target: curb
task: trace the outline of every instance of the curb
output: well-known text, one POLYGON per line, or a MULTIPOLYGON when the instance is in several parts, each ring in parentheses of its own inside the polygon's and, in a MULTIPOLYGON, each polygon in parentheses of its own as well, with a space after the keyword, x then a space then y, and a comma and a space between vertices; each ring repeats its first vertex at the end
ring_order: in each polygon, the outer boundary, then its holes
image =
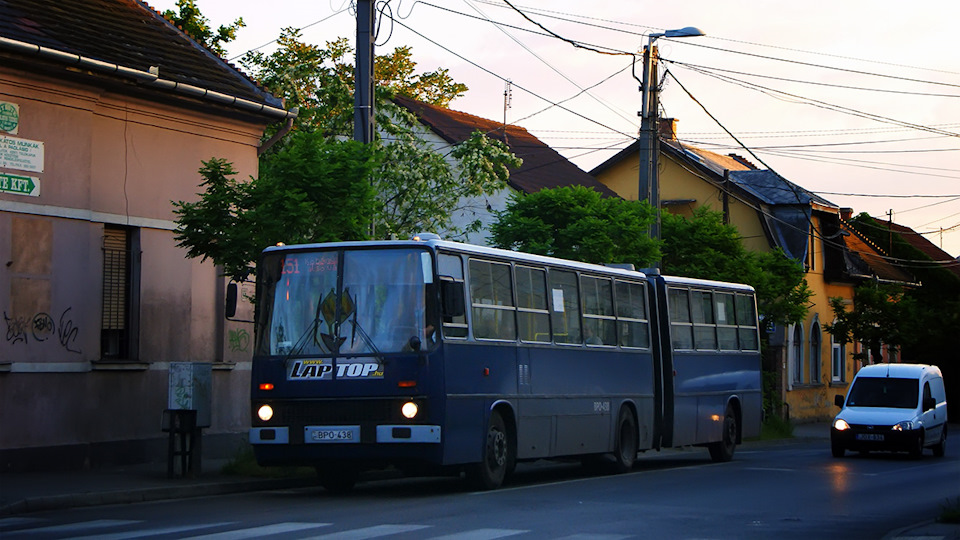
POLYGON ((284 478, 282 479, 257 479, 195 484, 190 485, 80 493, 34 497, 24 499, 0 506, 0 517, 35 512, 105 505, 134 503, 230 494, 244 492, 306 487, 317 485, 315 478, 284 478))

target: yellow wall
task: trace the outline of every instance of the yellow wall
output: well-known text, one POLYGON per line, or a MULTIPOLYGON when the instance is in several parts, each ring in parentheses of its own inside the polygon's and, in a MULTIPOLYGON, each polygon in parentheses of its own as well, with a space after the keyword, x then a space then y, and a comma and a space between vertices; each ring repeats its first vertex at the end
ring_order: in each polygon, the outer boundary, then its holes
MULTIPOLYGON (((811 236, 812 253, 804 264, 811 265, 805 277, 813 293, 808 314, 802 325, 802 377, 799 383, 794 381, 795 358, 796 350, 791 350, 790 343, 793 327, 787 329, 788 340, 783 350, 784 373, 787 378, 782 384, 786 390, 784 397, 791 419, 803 422, 831 418, 837 411, 833 403, 834 395, 845 391, 855 372, 855 363, 852 357, 854 347, 849 343, 845 348, 844 374, 841 381, 832 381, 832 337, 822 329, 834 319, 828 298, 837 296, 853 301, 853 284, 825 282, 823 271, 824 256, 822 239, 811 236), (811 380, 810 359, 812 355, 810 349, 810 330, 816 320, 820 326, 820 367, 818 380, 811 380)), ((659 161, 661 201, 695 199, 692 203, 668 206, 672 213, 690 216, 696 207, 706 206, 716 211, 722 211, 721 191, 716 185, 662 153, 659 161)), ((731 195, 729 202, 730 221, 743 236, 745 248, 756 251, 769 251, 771 246, 764 232, 760 213, 756 207, 731 195)), ((626 199, 636 200, 638 191, 638 170, 639 156, 622 160, 597 176, 598 180, 626 199)), ((815 214, 812 219, 815 230, 821 230, 819 216, 815 214)))

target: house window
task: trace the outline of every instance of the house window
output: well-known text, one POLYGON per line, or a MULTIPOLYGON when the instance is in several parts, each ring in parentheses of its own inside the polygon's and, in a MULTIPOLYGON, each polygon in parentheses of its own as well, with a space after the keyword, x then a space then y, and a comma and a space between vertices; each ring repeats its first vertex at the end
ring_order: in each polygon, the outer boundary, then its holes
POLYGON ((819 322, 815 321, 811 327, 810 342, 810 384, 820 384, 821 362, 821 328, 819 322))
POLYGON ((844 344, 835 342, 831 338, 831 353, 832 359, 831 366, 831 381, 837 383, 845 381, 845 348, 844 344))
POLYGON ((135 228, 110 225, 105 225, 102 246, 103 256, 101 336, 101 357, 105 359, 137 359, 137 337, 140 269, 139 262, 139 230, 135 228))
POLYGON ((792 378, 794 383, 799 384, 803 382, 803 333, 802 326, 798 324, 794 326, 793 331, 791 349, 793 360, 792 378))

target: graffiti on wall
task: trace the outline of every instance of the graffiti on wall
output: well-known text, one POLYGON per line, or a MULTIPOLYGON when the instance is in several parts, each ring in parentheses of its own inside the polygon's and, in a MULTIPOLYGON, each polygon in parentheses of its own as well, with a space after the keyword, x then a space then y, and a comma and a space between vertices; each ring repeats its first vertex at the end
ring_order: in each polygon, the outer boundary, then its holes
POLYGON ((237 329, 235 330, 231 329, 228 334, 229 346, 230 351, 239 352, 246 352, 248 349, 250 341, 250 336, 248 331, 244 329, 237 329))
POLYGON ((6 341, 11 344, 43 343, 47 342, 56 343, 70 353, 82 354, 76 343, 80 331, 70 315, 72 308, 68 307, 62 312, 56 321, 49 313, 41 312, 37 313, 30 317, 23 316, 17 317, 10 317, 5 310, 3 315, 6 326, 6 341))

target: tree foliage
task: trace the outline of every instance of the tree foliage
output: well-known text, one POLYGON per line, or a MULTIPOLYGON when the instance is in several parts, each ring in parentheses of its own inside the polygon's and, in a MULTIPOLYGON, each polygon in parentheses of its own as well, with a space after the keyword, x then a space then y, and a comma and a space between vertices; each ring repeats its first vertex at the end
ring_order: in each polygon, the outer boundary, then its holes
POLYGON ((199 185, 205 190, 196 202, 174 201, 177 226, 175 238, 179 246, 187 249, 188 257, 206 259, 224 267, 225 274, 240 282, 249 274, 250 263, 256 261, 261 250, 278 242, 293 243, 365 239, 376 198, 368 177, 381 158, 373 148, 356 142, 327 139, 316 133, 301 132, 294 135, 281 151, 267 155, 262 161, 260 178, 241 183, 234 178, 237 173, 229 162, 215 158, 204 162, 199 172, 204 181, 199 185))
POLYGON ((659 257, 658 244, 647 235, 654 216, 653 210, 648 203, 614 198, 603 198, 597 191, 581 186, 574 186, 543 190, 527 195, 514 193, 505 210, 497 214, 497 221, 491 226, 491 241, 496 247, 593 263, 630 263, 641 268, 659 257))
POLYGON ((231 42, 235 39, 238 29, 245 26, 243 19, 239 18, 229 25, 221 25, 215 32, 210 26, 209 20, 202 15, 194 0, 177 0, 176 4, 179 11, 167 10, 162 14, 196 40, 221 56, 225 56, 226 52, 222 45, 231 42))
POLYGON ((868 283, 856 288, 854 298, 854 308, 849 310, 841 297, 832 297, 829 301, 835 317, 834 323, 825 325, 825 330, 833 336, 835 340, 842 343, 863 342, 867 350, 853 354, 855 358, 866 362, 868 352, 876 359, 881 358, 881 348, 884 344, 895 350, 911 345, 916 341, 921 329, 917 326, 918 320, 917 304, 899 285, 868 283))
MULTIPOLYGON (((445 69, 416 75, 410 47, 399 47, 390 55, 376 57, 375 68, 378 78, 375 96, 376 123, 380 131, 378 142, 383 158, 373 172, 372 181, 380 203, 373 215, 375 235, 380 238, 404 237, 427 230, 442 231, 454 238, 476 229, 476 223, 459 230, 449 225, 450 217, 459 209, 464 197, 491 194, 505 188, 510 168, 519 167, 522 162, 512 154, 507 146, 478 132, 450 149, 435 149, 420 135, 417 119, 406 109, 397 106, 389 99, 398 93, 444 106, 467 90, 466 86, 452 80, 445 69)), ((285 29, 279 40, 280 47, 269 55, 256 52, 248 54, 243 61, 272 91, 300 109, 296 128, 302 131, 315 131, 330 137, 349 137, 353 130, 353 103, 354 68, 351 59, 353 51, 346 39, 338 39, 320 47, 302 42, 298 30, 285 29)))
POLYGON ((689 219, 679 215, 664 213, 662 217, 662 234, 664 241, 663 272, 667 274, 748 284, 754 287, 757 294, 758 310, 766 322, 776 324, 794 324, 805 318, 812 293, 805 279, 804 269, 797 261, 790 259, 778 248, 770 252, 753 252, 745 248, 735 226, 723 224, 722 214, 699 206, 689 219))

